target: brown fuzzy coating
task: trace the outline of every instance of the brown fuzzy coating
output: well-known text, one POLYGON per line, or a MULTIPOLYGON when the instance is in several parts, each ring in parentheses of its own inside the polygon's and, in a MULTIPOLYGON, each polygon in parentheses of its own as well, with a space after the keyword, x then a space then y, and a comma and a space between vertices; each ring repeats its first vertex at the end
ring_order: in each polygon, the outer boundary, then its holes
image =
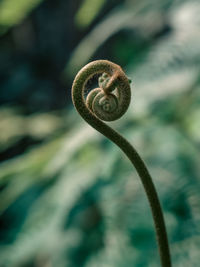
POLYGON ((157 193, 150 174, 145 164, 133 146, 123 137, 117 132, 111 128, 100 119, 87 106, 83 94, 85 85, 92 76, 98 73, 107 73, 111 78, 103 91, 106 95, 110 93, 117 87, 123 89, 118 91, 118 95, 120 104, 125 106, 120 107, 120 112, 116 114, 118 119, 122 115, 123 115, 129 105, 131 96, 130 91, 129 81, 120 66, 106 60, 97 60, 88 64, 79 71, 74 80, 72 87, 72 98, 74 105, 79 113, 86 122, 117 145, 126 155, 130 160, 136 169, 139 176, 140 177, 149 201, 154 221, 157 239, 162 267, 171 267, 171 261, 169 248, 166 229, 163 214, 157 193))

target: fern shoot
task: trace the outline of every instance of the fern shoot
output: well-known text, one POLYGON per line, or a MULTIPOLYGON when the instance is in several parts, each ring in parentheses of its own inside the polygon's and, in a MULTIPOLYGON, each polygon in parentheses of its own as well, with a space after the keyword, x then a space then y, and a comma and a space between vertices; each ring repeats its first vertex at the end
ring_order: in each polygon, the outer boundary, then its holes
POLYGON ((107 60, 98 60, 89 63, 79 71, 74 80, 72 87, 72 97, 73 103, 79 113, 86 122, 118 146, 127 156, 134 166, 141 180, 148 198, 153 216, 160 257, 162 267, 171 267, 171 261, 169 248, 166 229, 162 210, 157 193, 150 174, 145 164, 133 146, 123 137, 117 132, 102 121, 114 121, 121 117, 126 111, 130 103, 131 97, 130 81, 126 76, 121 67, 107 60), (85 99, 84 94, 86 83, 90 79, 97 74, 102 74, 99 78, 99 87, 90 92, 85 99))

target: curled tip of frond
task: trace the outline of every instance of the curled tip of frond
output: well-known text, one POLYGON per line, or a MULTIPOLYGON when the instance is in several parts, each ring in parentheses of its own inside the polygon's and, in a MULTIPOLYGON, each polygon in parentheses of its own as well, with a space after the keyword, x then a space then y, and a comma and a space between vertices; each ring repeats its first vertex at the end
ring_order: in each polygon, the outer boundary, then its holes
POLYGON ((72 89, 72 95, 74 104, 81 115, 83 116, 83 105, 80 105, 81 101, 87 108, 91 113, 101 120, 106 121, 113 121, 121 117, 125 113, 129 106, 131 97, 130 82, 123 71, 120 66, 109 61, 105 60, 98 60, 90 63, 81 69, 75 78, 72 89), (83 94, 85 86, 88 80, 94 75, 101 73, 101 75, 98 80, 98 88, 93 89, 88 95, 86 99, 84 98, 83 94))

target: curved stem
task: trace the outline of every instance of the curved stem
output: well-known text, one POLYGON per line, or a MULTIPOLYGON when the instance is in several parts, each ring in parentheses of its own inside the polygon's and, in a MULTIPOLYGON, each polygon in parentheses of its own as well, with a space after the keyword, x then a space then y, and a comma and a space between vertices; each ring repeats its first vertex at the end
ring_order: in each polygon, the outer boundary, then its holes
POLYGON ((126 155, 130 160, 134 166, 141 180, 147 195, 151 208, 153 216, 155 227, 160 256, 162 267, 170 267, 171 265, 170 253, 169 248, 166 229, 163 215, 161 207, 157 193, 150 174, 144 162, 141 158, 138 153, 132 145, 118 133, 115 131, 111 131, 107 129, 104 133, 107 137, 115 143, 126 155))
MULTIPOLYGON (((72 90, 72 96, 73 102, 77 110, 84 120, 94 128, 113 142, 123 151, 130 160, 134 166, 141 180, 148 198, 152 211, 159 250, 162 267, 171 267, 171 261, 169 248, 166 229, 163 215, 161 207, 156 190, 151 177, 149 173, 145 164, 137 152, 130 143, 117 132, 97 118, 93 112, 89 110, 85 103, 83 95, 83 90, 86 83, 89 78, 94 74, 104 71, 112 75, 115 69, 119 67, 121 72, 121 68, 117 65, 108 61, 104 60, 98 60, 90 63, 83 68, 77 75, 73 83, 72 90)), ((129 81, 122 77, 121 83, 129 81)), ((128 92, 125 96, 131 96, 128 92)), ((127 90, 127 83, 126 86, 125 90, 127 90)))

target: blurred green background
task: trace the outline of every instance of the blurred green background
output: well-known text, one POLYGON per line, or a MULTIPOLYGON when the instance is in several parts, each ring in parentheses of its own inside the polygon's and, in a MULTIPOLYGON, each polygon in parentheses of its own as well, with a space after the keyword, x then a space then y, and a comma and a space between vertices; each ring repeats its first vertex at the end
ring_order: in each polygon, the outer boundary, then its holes
POLYGON ((117 147, 86 124, 73 108, 71 101, 71 85, 75 74, 84 64, 96 59, 107 59, 121 65, 132 81, 132 101, 128 111, 119 121, 109 123, 133 144, 145 160, 153 177, 164 210, 174 267, 196 267, 200 266, 200 134, 200 2, 192 0, 109 0, 0 0, 0 190, 0 267, 130 267, 160 266, 151 213, 141 182, 131 164, 117 147))

